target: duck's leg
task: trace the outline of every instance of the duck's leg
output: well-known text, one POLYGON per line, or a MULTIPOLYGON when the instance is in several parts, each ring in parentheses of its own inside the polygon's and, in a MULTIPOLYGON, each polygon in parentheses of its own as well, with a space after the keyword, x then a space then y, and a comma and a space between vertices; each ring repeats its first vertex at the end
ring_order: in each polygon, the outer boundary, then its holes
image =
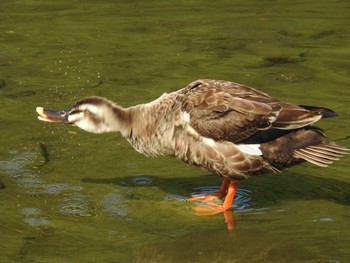
POLYGON ((223 213, 225 220, 226 225, 227 223, 227 229, 230 231, 234 230, 235 226, 235 224, 234 215, 232 211, 224 211, 223 213))
POLYGON ((199 215, 212 215, 216 214, 232 209, 232 205, 233 201, 237 188, 237 182, 229 180, 228 184, 227 193, 224 201, 222 205, 217 204, 212 202, 208 202, 203 206, 198 206, 193 208, 197 213, 199 215))
POLYGON ((227 194, 228 189, 230 182, 230 180, 225 178, 222 184, 218 193, 212 194, 203 194, 193 195, 190 199, 189 197, 189 201, 203 201, 205 202, 221 198, 227 194))
POLYGON ((228 188, 226 197, 225 198, 224 202, 222 206, 224 211, 232 209, 232 206, 233 202, 238 186, 237 182, 233 181, 230 181, 228 188))

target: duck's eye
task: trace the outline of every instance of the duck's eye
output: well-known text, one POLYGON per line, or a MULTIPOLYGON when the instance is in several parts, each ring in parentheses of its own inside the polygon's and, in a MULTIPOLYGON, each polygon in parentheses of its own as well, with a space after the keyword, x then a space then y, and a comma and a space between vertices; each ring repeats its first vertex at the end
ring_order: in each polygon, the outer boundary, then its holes
POLYGON ((67 115, 67 112, 62 110, 62 111, 59 112, 59 116, 60 115, 63 117, 67 115))

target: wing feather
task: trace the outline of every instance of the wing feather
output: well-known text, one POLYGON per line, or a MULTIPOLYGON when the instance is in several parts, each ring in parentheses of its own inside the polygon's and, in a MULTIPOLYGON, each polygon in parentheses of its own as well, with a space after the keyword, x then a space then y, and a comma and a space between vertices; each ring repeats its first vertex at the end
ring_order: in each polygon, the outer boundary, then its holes
POLYGON ((223 140, 227 140, 235 143, 244 141, 258 132, 268 130, 272 128, 288 130, 300 128, 311 124, 323 117, 319 113, 297 105, 281 102, 260 91, 254 89, 245 85, 227 81, 217 80, 199 80, 190 84, 180 92, 184 96, 182 110, 188 112, 190 116, 190 125, 201 135, 218 141, 223 140))

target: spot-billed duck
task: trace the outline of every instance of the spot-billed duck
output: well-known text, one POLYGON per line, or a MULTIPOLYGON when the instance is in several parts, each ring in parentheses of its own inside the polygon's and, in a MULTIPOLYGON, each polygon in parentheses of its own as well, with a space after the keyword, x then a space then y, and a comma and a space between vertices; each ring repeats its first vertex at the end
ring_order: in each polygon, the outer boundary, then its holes
POLYGON ((328 108, 298 105, 279 101, 262 92, 242 84, 219 80, 198 80, 179 90, 163 95, 152 102, 127 108, 123 108, 102 97, 88 97, 76 102, 70 110, 55 111, 40 107, 36 109, 40 120, 74 125, 86 131, 95 133, 120 132, 138 152, 148 156, 174 156, 188 163, 202 167, 224 179, 219 192, 215 194, 194 196, 189 200, 202 200, 209 203, 209 207, 198 207, 197 211, 213 214, 231 209, 238 181, 253 175, 280 171, 284 168, 305 161, 324 168, 341 157, 348 149, 327 140, 322 130, 311 125, 322 118, 335 117, 336 113, 328 108), (226 196, 222 206, 209 201, 226 196))

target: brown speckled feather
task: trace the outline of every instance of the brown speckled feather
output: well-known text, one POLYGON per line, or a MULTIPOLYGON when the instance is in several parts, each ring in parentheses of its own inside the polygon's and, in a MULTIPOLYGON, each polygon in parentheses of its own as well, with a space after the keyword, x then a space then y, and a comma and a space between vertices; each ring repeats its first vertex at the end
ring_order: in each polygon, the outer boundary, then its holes
POLYGON ((327 141, 320 129, 309 126, 323 117, 332 117, 337 116, 334 112, 326 108, 296 105, 279 101, 264 93, 244 85, 228 81, 214 80, 197 80, 181 90, 166 94, 151 102, 127 108, 123 108, 106 99, 99 97, 91 97, 80 100, 74 105, 70 111, 57 111, 47 110, 41 107, 36 108, 41 120, 61 122, 75 125, 87 131, 97 133, 118 131, 126 138, 137 151, 148 156, 174 156, 188 163, 200 166, 219 176, 235 180, 240 180, 252 175, 268 172, 275 172, 304 160, 319 166, 327 166, 346 153, 347 149, 327 141))
POLYGON ((300 106, 281 102, 271 97, 264 93, 244 85, 228 81, 212 80, 197 80, 181 91, 186 97, 182 108, 190 113, 191 121, 191 126, 199 133, 204 136, 217 140, 226 140, 237 143, 243 141, 261 130, 266 130, 270 128, 283 129, 297 129, 311 124, 323 117, 319 111, 311 111, 300 106))

